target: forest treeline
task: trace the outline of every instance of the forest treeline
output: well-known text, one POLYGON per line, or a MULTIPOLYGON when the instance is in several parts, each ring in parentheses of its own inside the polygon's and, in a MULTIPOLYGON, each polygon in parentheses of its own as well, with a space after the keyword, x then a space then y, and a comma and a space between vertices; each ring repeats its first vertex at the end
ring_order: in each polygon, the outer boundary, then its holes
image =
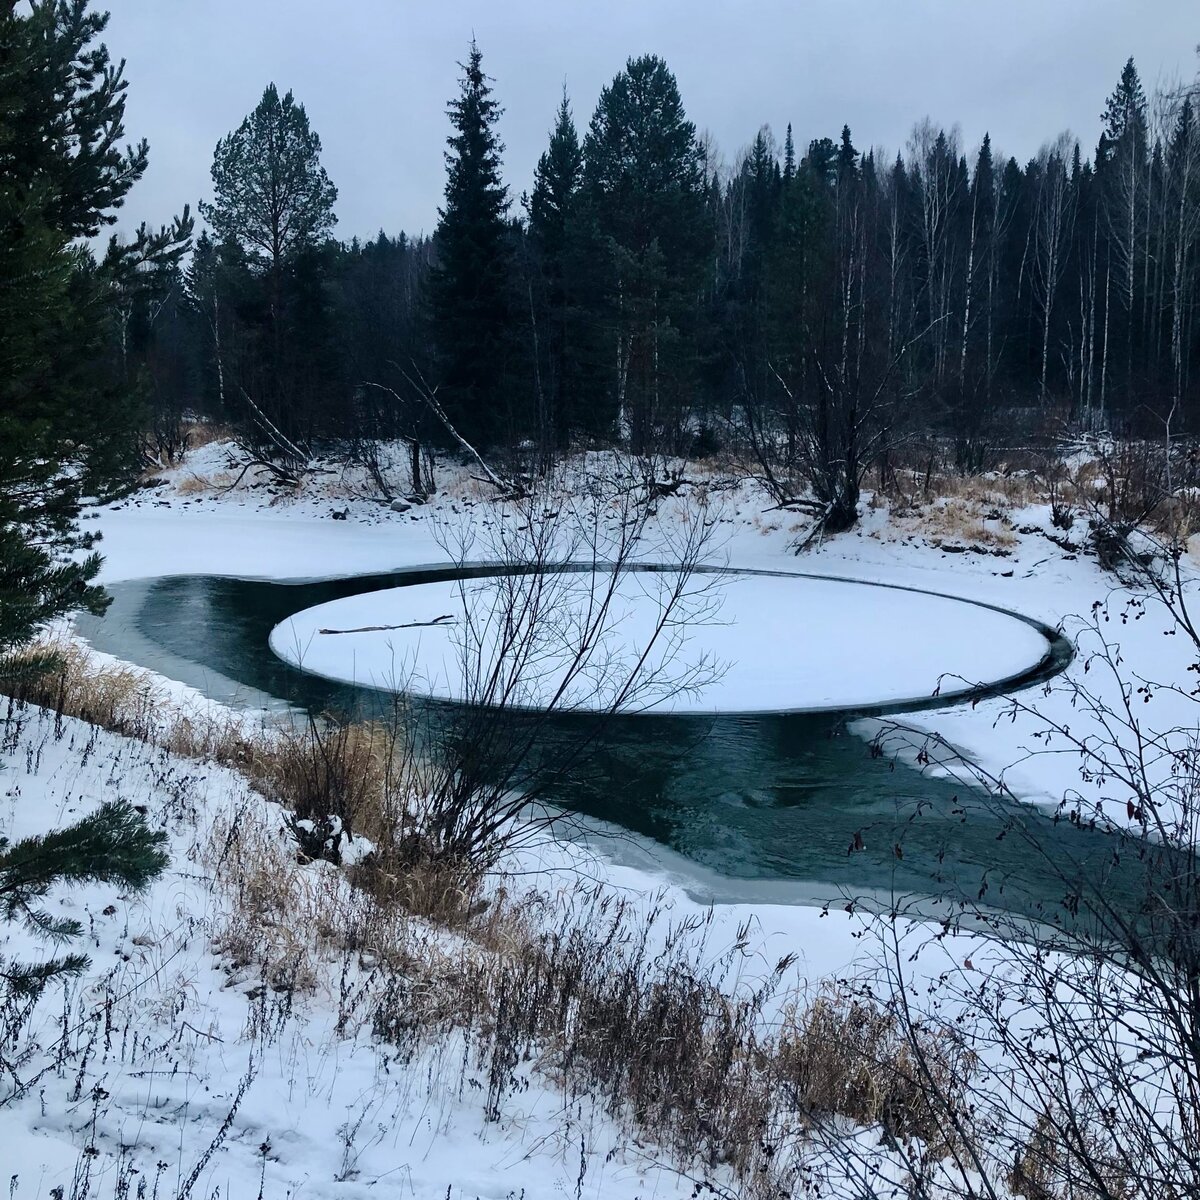
POLYGON ((586 125, 577 122, 565 93, 532 182, 518 198, 503 178, 498 95, 473 44, 449 113, 445 195, 433 237, 334 241, 335 188, 320 165, 320 144, 299 101, 269 86, 255 112, 217 147, 207 223, 189 266, 169 260, 126 311, 121 350, 145 384, 165 452, 184 411, 199 411, 241 428, 265 460, 298 462, 320 445, 393 437, 438 444, 457 434, 482 451, 520 450, 535 468, 570 446, 624 443, 636 452, 683 453, 733 444, 748 454, 779 501, 816 504, 831 529, 851 523, 858 483, 903 427, 946 437, 963 469, 983 466, 990 448, 1048 412, 1076 427, 1194 428, 1198 418, 1197 253, 1200 236, 1200 146, 1194 85, 1147 96, 1131 59, 1104 106, 1094 149, 1060 134, 1026 164, 999 155, 988 138, 968 153, 956 132, 922 120, 897 154, 857 145, 851 129, 799 143, 790 125, 780 141, 765 127, 729 168, 690 122, 669 67, 653 54, 631 59, 603 90, 586 125))

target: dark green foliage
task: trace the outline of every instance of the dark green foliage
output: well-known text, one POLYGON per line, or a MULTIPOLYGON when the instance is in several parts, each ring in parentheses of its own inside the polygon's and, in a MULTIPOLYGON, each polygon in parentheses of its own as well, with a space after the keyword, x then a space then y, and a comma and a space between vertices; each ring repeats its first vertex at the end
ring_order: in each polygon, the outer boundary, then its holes
POLYGON ((680 445, 697 378, 696 347, 692 337, 697 324, 712 236, 705 205, 707 182, 694 125, 687 119, 674 76, 656 55, 633 58, 602 92, 584 142, 585 197, 603 245, 606 287, 600 310, 609 344, 610 398, 637 452, 680 445))
MULTIPOLYGON (((127 359, 128 339, 157 280, 177 279, 177 263, 187 246, 192 225, 187 215, 155 234, 142 227, 130 243, 112 239, 100 261, 79 241, 114 221, 114 210, 146 168, 147 146, 121 151, 125 83, 102 45, 94 44, 107 18, 88 12, 85 0, 0 8, 0 674, 10 677, 46 668, 52 656, 10 657, 48 622, 76 608, 103 611, 106 596, 94 583, 100 560, 76 522, 84 496, 109 494, 130 482, 138 467, 142 414, 139 383, 127 359)), ((0 918, 24 920, 36 933, 56 942, 78 935, 78 923, 54 919, 36 905, 55 882, 109 881, 140 888, 165 866, 162 842, 127 805, 112 803, 70 829, 10 845, 0 839, 0 918)), ((69 954, 39 965, 5 964, 0 970, 4 990, 14 996, 35 997, 51 978, 82 971, 87 959, 69 954)))
POLYGON ((534 264, 536 308, 534 317, 539 353, 537 383, 541 417, 539 424, 542 441, 561 447, 578 437, 605 439, 612 437, 615 425, 603 402, 607 380, 603 339, 595 315, 602 296, 602 253, 594 213, 583 197, 583 151, 565 92, 547 148, 538 161, 532 194, 528 201, 530 255, 534 264))
MULTIPOLYGON (((76 824, 48 834, 30 837, 14 843, 0 837, 0 915, 5 921, 22 921, 31 932, 50 943, 64 943, 80 936, 83 927, 77 920, 56 917, 37 905, 53 886, 109 882, 133 891, 142 890, 164 870, 169 860, 163 848, 166 833, 150 830, 141 816, 125 802, 109 802, 76 824)), ((11 996, 36 997, 52 979, 81 973, 89 964, 85 955, 69 954, 38 964, 0 962, 0 977, 11 996)))
POLYGON ((76 607, 100 611, 106 601, 93 582, 100 560, 74 553, 91 545, 75 526, 83 496, 110 494, 133 478, 138 467, 142 412, 137 388, 131 386, 120 353, 121 317, 147 270, 168 267, 186 250, 192 224, 187 215, 155 234, 143 226, 130 243, 113 238, 99 261, 78 239, 93 236, 115 220, 114 210, 147 167, 147 145, 120 150, 126 84, 102 45, 93 44, 107 21, 81 0, 0 9, 0 657, 24 643, 47 621, 76 607))
POLYGON ((495 127, 503 110, 493 97, 489 77, 483 72, 481 52, 473 40, 463 69, 459 95, 447 107, 453 131, 447 141, 445 198, 435 239, 436 262, 429 279, 434 338, 437 347, 439 398, 447 414, 466 438, 486 446, 515 433, 514 418, 522 400, 518 388, 517 311, 514 289, 514 245, 520 236, 508 220, 509 194, 500 176, 503 147, 495 127))
POLYGON ((563 253, 570 225, 576 216, 583 169, 583 154, 567 96, 564 92, 547 150, 540 157, 534 174, 534 187, 529 204, 530 231, 540 242, 544 253, 548 258, 559 259, 563 253))
POLYGON ((337 374, 332 362, 334 339, 326 281, 332 249, 327 239, 336 219, 333 208, 338 193, 320 162, 321 140, 311 128, 304 108, 289 91, 281 98, 274 83, 268 85, 254 111, 216 146, 211 172, 215 199, 200 208, 213 229, 219 265, 209 247, 194 277, 193 295, 205 330, 224 408, 241 419, 249 441, 264 457, 287 459, 292 469, 301 466, 295 447, 308 447, 321 423, 319 410, 326 397, 330 376, 337 374), (224 315, 210 305, 223 291, 226 302, 224 315))
POLYGON ((1123 68, 1119 84, 1109 97, 1102 115, 1103 129, 1098 156, 1098 164, 1107 164, 1118 144, 1125 138, 1132 138, 1144 144, 1147 134, 1146 123, 1147 101, 1134 61, 1131 56, 1123 68))
MULTIPOLYGON (((893 477, 892 448, 911 435, 936 438, 963 471, 994 462, 996 447, 1065 419, 1092 428, 1134 421, 1148 431, 1173 411, 1173 431, 1196 426, 1200 236, 1200 156, 1187 89, 1164 97, 1163 138, 1152 137, 1138 71, 1128 62, 1106 107, 1095 161, 1062 139, 1024 165, 923 121, 895 158, 860 149, 846 125, 837 137, 787 134, 781 149, 764 126, 730 169, 714 170, 665 63, 653 54, 630 60, 603 91, 583 138, 564 95, 524 203, 525 227, 510 218, 497 126, 501 112, 473 45, 450 114, 445 204, 434 244, 397 238, 333 247, 320 223, 307 248, 290 250, 273 280, 266 250, 227 222, 220 242, 202 239, 187 282, 191 333, 179 338, 168 273, 157 273, 130 312, 126 374, 162 412, 178 414, 191 385, 203 410, 234 420, 261 454, 278 457, 247 396, 298 446, 298 463, 333 441, 359 455, 373 437, 452 441, 406 378, 415 363, 460 431, 487 453, 517 452, 541 470, 567 445, 622 443, 643 454, 688 450, 701 430, 729 448, 769 451, 775 465, 758 464, 780 499, 800 500, 852 523, 858 476, 893 477)), ((228 173, 240 168, 232 134, 220 153, 228 173)), ((272 111, 303 110, 267 91, 272 111)))
POLYGON ((329 234, 336 220, 333 209, 338 193, 320 163, 321 141, 310 127, 304 105, 297 103, 289 90, 281 99, 275 84, 270 83, 252 114, 217 144, 212 167, 214 202, 201 205, 201 212, 210 223, 219 242, 237 243, 250 257, 276 272, 289 256, 317 244, 329 234))

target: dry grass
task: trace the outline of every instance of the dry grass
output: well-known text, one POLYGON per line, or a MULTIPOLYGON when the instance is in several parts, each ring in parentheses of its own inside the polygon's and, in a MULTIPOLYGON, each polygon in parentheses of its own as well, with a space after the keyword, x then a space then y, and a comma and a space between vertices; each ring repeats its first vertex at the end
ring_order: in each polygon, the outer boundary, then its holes
MULTIPOLYGON (((1013 1193, 1028 1200, 1090 1200, 1101 1195, 1106 1200, 1134 1200, 1135 1196, 1144 1195, 1131 1177, 1128 1165, 1114 1160, 1098 1138, 1085 1137, 1091 1165, 1096 1169, 1096 1177, 1078 1178, 1071 1154, 1062 1144, 1060 1132, 1065 1118, 1044 1111, 1038 1118, 1021 1153, 1014 1164, 1007 1182, 1013 1193)), ((1170 1194, 1164 1193, 1163 1200, 1169 1200, 1170 1194)))
POLYGON ((943 503, 931 506, 923 512, 923 533, 935 542, 950 542, 994 548, 1008 548, 1015 544, 1017 539, 1008 517, 997 508, 986 508, 982 504, 968 500, 947 499, 943 503))
POLYGON ((218 442, 233 442, 237 432, 230 426, 220 422, 198 421, 191 421, 186 424, 188 448, 194 450, 218 442))
POLYGON ((334 943, 333 936, 343 900, 337 879, 329 872, 301 870, 293 841, 282 821, 273 826, 259 820, 217 820, 205 862, 233 903, 225 907, 223 924, 213 932, 213 946, 230 975, 251 970, 254 977, 274 987, 286 980, 299 991, 314 990, 321 975, 319 961, 334 943))
POLYGON ((17 703, 32 703, 188 758, 212 761, 236 770, 265 798, 281 806, 303 857, 340 863, 342 839, 365 838, 374 848, 368 858, 355 866, 355 880, 382 900, 402 903, 407 910, 452 923, 473 906, 481 873, 471 864, 448 863, 436 855, 423 828, 424 807, 420 800, 436 785, 436 769, 406 742, 404 713, 399 707, 390 721, 351 723, 332 718, 283 721, 259 726, 217 706, 182 710, 149 672, 120 663, 98 666, 90 653, 76 643, 61 641, 29 650, 24 657, 33 664, 48 656, 52 669, 23 672, 18 667, 0 686, 17 703))
POLYGON ((193 473, 186 474, 176 481, 174 490, 181 496, 194 496, 229 491, 238 483, 238 474, 227 470, 208 475, 193 473))
MULTIPOLYGON (((262 797, 249 794, 241 809, 216 821, 199 856, 228 899, 212 938, 232 981, 288 993, 323 989, 337 1007, 339 1032, 365 1025, 407 1054, 457 1031, 486 1084, 486 1110, 494 1119, 522 1088, 531 1065, 560 1086, 569 1101, 597 1101, 635 1138, 653 1140, 681 1164, 731 1171, 743 1196, 779 1196, 796 1184, 800 1147, 832 1116, 883 1129, 892 1140, 916 1139, 937 1154, 949 1144, 941 1117, 922 1097, 912 1051, 895 1016, 873 1001, 828 990, 811 1002, 786 997, 791 958, 739 985, 745 941, 714 954, 708 944, 709 918, 682 919, 661 904, 646 911, 583 882, 548 892, 483 890, 478 871, 421 856, 420 805, 412 801, 424 768, 412 762, 398 724, 326 725, 313 721, 293 728, 251 729, 238 720, 179 715, 145 672, 121 666, 98 669, 83 649, 66 646, 55 671, 13 685, 14 703, 30 701, 188 756, 213 760, 238 770, 262 797), (331 816, 375 848, 343 869, 334 864, 347 843, 333 839, 333 852, 305 842, 298 820, 320 825, 331 816), (330 966, 341 962, 340 980, 332 980, 330 966)), ((946 1091, 970 1074, 970 1059, 949 1042, 931 1041, 920 1049, 946 1091)))
POLYGON ((896 532, 905 537, 921 537, 936 545, 948 545, 993 551, 1006 550, 1016 544, 1017 539, 1011 519, 1001 507, 985 505, 977 500, 957 497, 947 497, 923 504, 894 509, 891 515, 891 524, 896 532))
POLYGON ((32 648, 13 657, 14 672, 5 689, 13 699, 36 704, 142 741, 156 741, 155 733, 160 723, 166 697, 165 692, 148 673, 121 663, 98 667, 89 655, 72 643, 52 641, 32 648), (52 664, 50 670, 40 669, 43 660, 52 664), (22 669, 26 664, 33 668, 27 673, 22 669))
POLYGON ((1043 477, 1031 472, 1009 473, 1001 471, 980 475, 965 476, 954 474, 936 476, 935 495, 984 506, 1015 508, 1047 503, 1049 498, 1047 484, 1043 477))
POLYGON ((896 1011, 841 987, 826 986, 810 1004, 790 1012, 777 1044, 779 1077, 803 1110, 850 1116, 867 1127, 881 1127, 896 1139, 918 1138, 935 1158, 950 1152, 954 1140, 942 1103, 934 1103, 924 1072, 931 1072, 933 1089, 961 1111, 966 1111, 965 1087, 975 1069, 971 1052, 943 1029, 932 1032, 915 1045, 896 1011))

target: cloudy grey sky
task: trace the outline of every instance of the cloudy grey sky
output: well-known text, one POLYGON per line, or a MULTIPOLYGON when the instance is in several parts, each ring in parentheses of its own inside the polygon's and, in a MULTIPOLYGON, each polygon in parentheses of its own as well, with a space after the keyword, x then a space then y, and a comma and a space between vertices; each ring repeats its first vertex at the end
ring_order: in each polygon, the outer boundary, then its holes
POLYGON ((432 231, 442 191, 446 102, 456 90, 457 67, 474 32, 501 103, 506 175, 514 199, 529 185, 565 80, 582 132, 601 88, 632 54, 656 51, 675 71, 689 116, 731 162, 764 122, 781 134, 790 119, 799 146, 850 123, 857 144, 898 148, 921 116, 961 128, 965 147, 972 148, 989 129, 997 148, 1024 160, 1063 128, 1073 130, 1089 154, 1099 133, 1099 114, 1127 56, 1135 56, 1145 84, 1195 74, 1200 11, 1197 0, 591 0, 201 0, 108 0, 113 15, 106 38, 114 57, 125 57, 131 86, 126 130, 151 141, 151 169, 128 201, 124 224, 163 222, 183 205, 207 195, 213 146, 255 106, 268 81, 295 92, 323 140, 325 165, 340 191, 338 235, 432 231))

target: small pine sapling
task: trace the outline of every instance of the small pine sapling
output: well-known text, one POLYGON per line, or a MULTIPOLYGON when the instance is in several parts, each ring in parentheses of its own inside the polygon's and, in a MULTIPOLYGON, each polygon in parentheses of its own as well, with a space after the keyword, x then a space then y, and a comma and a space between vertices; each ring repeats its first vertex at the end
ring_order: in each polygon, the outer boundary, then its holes
MULTIPOLYGON (((77 920, 54 917, 38 903, 56 884, 114 883, 133 891, 141 891, 163 871, 169 860, 163 848, 166 833, 151 830, 139 813, 123 801, 104 803, 96 812, 69 827, 13 842, 0 837, 0 917, 8 921, 22 921, 30 931, 56 945, 78 938, 83 928, 77 920)), ((68 953, 37 964, 0 960, 0 993, 9 998, 35 999, 53 979, 80 975, 90 963, 87 956, 77 953, 68 953)))

